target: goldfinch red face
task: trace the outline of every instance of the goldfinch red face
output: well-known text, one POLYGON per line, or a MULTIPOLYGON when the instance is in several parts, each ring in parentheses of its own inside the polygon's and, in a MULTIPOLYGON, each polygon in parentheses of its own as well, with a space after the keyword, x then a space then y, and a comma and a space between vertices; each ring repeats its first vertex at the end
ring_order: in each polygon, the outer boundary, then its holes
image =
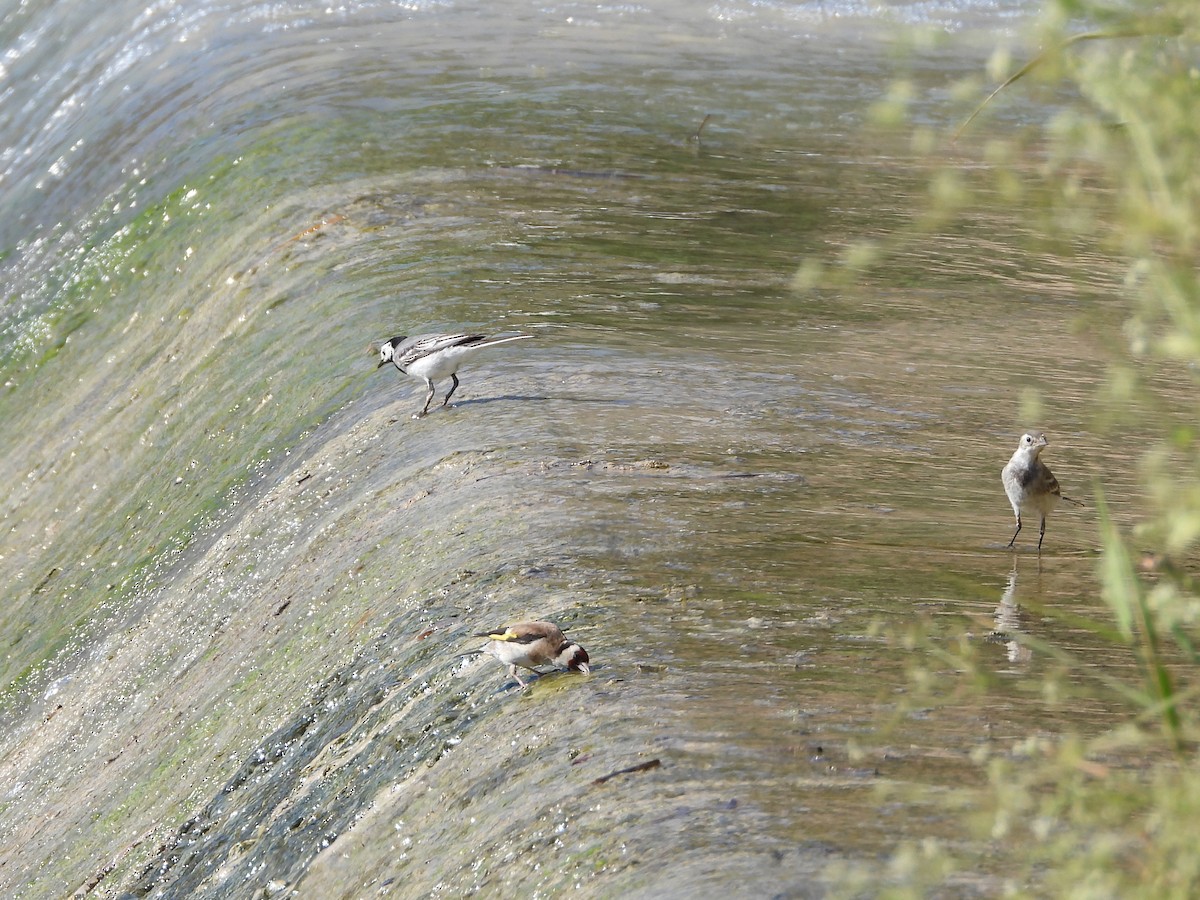
POLYGON ((571 671, 577 671, 585 675, 590 674, 590 661, 587 651, 577 644, 571 643, 559 657, 558 663, 571 671))

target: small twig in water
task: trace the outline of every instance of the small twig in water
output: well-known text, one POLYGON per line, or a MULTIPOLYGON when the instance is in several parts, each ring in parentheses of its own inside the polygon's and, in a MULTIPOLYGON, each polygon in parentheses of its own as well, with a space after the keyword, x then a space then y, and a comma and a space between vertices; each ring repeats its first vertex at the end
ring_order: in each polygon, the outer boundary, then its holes
POLYGON ((277 252, 289 243, 299 240, 324 228, 338 223, 344 221, 346 217, 340 214, 336 214, 328 218, 324 218, 318 223, 304 230, 282 242, 272 249, 272 253, 277 252))
POLYGON ((60 571, 59 567, 54 567, 42 578, 33 590, 33 594, 40 594, 46 586, 60 571))
POLYGON ((651 760, 632 766, 618 770, 597 778, 592 781, 592 785, 601 785, 614 778, 622 775, 645 771, 657 768, 661 766, 661 760, 656 758, 651 760))

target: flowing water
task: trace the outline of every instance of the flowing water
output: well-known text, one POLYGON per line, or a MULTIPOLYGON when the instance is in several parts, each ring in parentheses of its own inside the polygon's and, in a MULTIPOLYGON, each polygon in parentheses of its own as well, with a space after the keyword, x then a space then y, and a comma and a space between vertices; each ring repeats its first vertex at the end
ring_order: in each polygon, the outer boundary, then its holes
MULTIPOLYGON (((863 125, 902 71, 916 86, 915 118, 942 124, 962 114, 949 89, 1026 23, 1027 3, 734 2, 715 5, 239 2, 5 3, 0 81, 0 337, 3 542, 0 546, 0 895, 28 897, 473 896, 806 896, 826 893, 833 864, 874 870, 904 840, 969 844, 945 798, 984 778, 971 754, 1058 729, 1068 710, 1042 687, 1053 663, 1005 637, 1022 630, 1119 672, 1127 663, 1066 622, 1098 613, 1095 505, 1056 512, 1039 562, 1026 527, 1014 558, 999 471, 1028 423, 1050 431, 1049 461, 1068 491, 1086 498, 1101 484, 1120 523, 1137 519, 1136 451, 1098 429, 1095 400, 1122 319, 1108 262, 1032 244, 1019 223, 979 219, 903 254, 846 291, 795 289, 799 264, 907 224, 925 201, 925 169, 863 125), (372 340, 450 328, 530 332, 536 339, 491 349, 464 371, 456 406, 414 421, 424 388, 368 356, 372 340), (593 674, 543 677, 522 693, 490 657, 463 656, 492 625, 529 617, 554 619, 591 652, 593 674), (928 666, 952 698, 957 673, 884 634, 914 617, 940 624, 948 642, 976 641, 998 680, 986 700, 909 710, 910 668, 928 666), (895 41, 900 25, 940 36, 914 55, 895 41), (1022 398, 1042 396, 1041 421, 1021 422, 1022 398)), ((1005 131, 1048 115, 1034 98, 1011 97, 977 126, 1005 131)), ((1103 697, 1069 708, 1076 728, 1101 729, 1115 710, 1103 697)), ((960 891, 992 892, 1005 872, 983 870, 960 891)))

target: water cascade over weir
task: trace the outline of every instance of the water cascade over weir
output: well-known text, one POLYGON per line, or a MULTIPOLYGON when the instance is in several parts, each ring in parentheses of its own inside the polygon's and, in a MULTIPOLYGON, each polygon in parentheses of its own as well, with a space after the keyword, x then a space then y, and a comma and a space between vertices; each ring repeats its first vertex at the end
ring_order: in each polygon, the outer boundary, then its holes
MULTIPOLYGON (((980 778, 970 756, 984 732, 1001 741, 1055 723, 1038 692, 1016 687, 989 707, 893 716, 909 659, 876 626, 921 612, 968 621, 1049 596, 1063 609, 1087 602, 1093 514, 1058 513, 1038 572, 999 550, 1012 528, 998 473, 1012 449, 1013 347, 1003 345, 1014 302, 1040 311, 1046 325, 1019 350, 1055 354, 1054 471, 1067 487, 1084 481, 1070 454, 1109 452, 1085 437, 1082 405, 1097 367, 1096 351, 1069 327, 1080 296, 1043 288, 1079 260, 1028 253, 1008 222, 895 264, 873 296, 796 288, 798 265, 907 221, 926 176, 862 126, 897 74, 893 39, 901 24, 955 36, 909 66, 923 117, 951 119, 943 85, 980 67, 998 33, 1021 25, 1022 3, 731 3, 713 7, 430 3, 9 3, 0 73, 0 473, 0 724, 0 896, 471 896, 808 896, 826 891, 831 863, 875 872, 900 840, 967 840, 937 806, 943 794, 980 778), (445 331, 528 332, 535 338, 491 349, 465 370, 454 405, 414 422, 425 389, 371 355, 390 336, 445 331), (591 653, 592 674, 547 674, 521 692, 474 635, 519 619, 553 620, 591 653)), ((996 665, 1014 686, 1036 683, 1042 658, 1012 662, 997 642, 996 665)), ((978 127, 1004 128, 1043 114, 1020 98, 978 127)))

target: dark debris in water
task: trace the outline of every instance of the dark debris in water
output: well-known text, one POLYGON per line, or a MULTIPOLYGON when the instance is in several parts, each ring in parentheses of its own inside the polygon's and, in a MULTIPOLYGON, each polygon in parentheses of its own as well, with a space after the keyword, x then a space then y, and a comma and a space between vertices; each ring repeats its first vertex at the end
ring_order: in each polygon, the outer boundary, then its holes
POLYGON ((617 770, 606 775, 593 779, 592 785, 601 785, 617 777, 624 775, 647 771, 661 767, 661 759, 655 758, 648 761, 638 764, 617 770))

